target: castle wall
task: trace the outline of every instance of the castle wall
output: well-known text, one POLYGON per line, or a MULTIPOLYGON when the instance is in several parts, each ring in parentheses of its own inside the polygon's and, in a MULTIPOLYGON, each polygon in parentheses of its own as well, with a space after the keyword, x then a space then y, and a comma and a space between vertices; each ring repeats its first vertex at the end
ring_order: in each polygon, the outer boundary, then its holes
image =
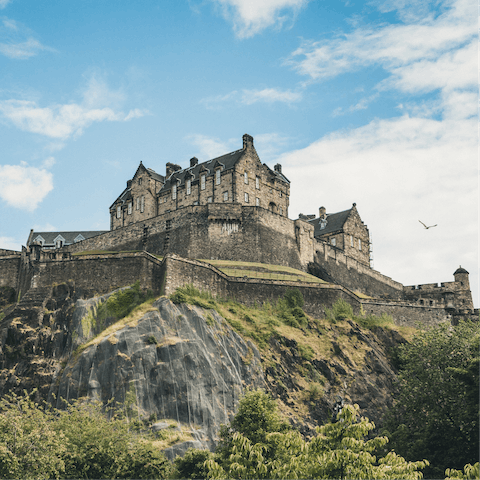
POLYGON ((451 317, 443 307, 420 306, 420 305, 395 302, 370 301, 362 300, 363 310, 366 315, 372 314, 378 316, 385 314, 389 315, 393 318, 396 325, 418 327, 419 323, 423 327, 433 326, 445 321, 451 321, 451 317))
POLYGON ((0 287, 8 286, 16 289, 19 277, 21 261, 21 256, 18 254, 14 255, 0 255, 0 287))
POLYGON ((172 293, 179 287, 189 284, 200 290, 209 291, 214 295, 223 298, 233 299, 241 303, 251 306, 255 304, 260 305, 265 302, 273 303, 284 296, 287 289, 298 288, 304 297, 304 311, 315 318, 321 318, 325 316, 325 308, 331 308, 338 299, 343 299, 351 304, 355 313, 359 315, 361 303, 357 298, 341 286, 321 284, 309 284, 298 282, 289 282, 259 279, 228 277, 214 267, 194 260, 186 259, 175 256, 167 256, 165 260, 166 267, 165 294, 168 295, 172 293))
POLYGON ((163 285, 163 266, 158 259, 152 258, 145 253, 136 254, 90 255, 75 257, 69 259, 45 260, 33 265, 33 277, 31 281, 31 287, 58 284, 73 280, 78 290, 82 290, 85 296, 106 293, 121 287, 127 286, 139 281, 142 288, 151 290, 160 295, 163 285))
POLYGON ((130 225, 63 248, 62 252, 74 252, 98 250, 112 250, 119 251, 144 249, 155 254, 175 253, 188 258, 252 261, 288 266, 303 269, 307 262, 313 260, 313 248, 304 242, 297 243, 297 239, 294 222, 286 217, 269 211, 260 207, 247 207, 239 205, 212 204, 187 207, 147 220, 143 223, 130 225), (145 236, 144 224, 148 230, 145 236), (298 248, 303 245, 303 251, 298 248))
POLYGON ((339 250, 323 242, 316 242, 315 249, 316 250, 315 261, 316 265, 310 265, 309 271, 319 277, 327 281, 333 281, 355 291, 374 297, 382 297, 401 300, 403 297, 403 285, 393 280, 389 277, 383 275, 360 262, 346 255, 339 250))

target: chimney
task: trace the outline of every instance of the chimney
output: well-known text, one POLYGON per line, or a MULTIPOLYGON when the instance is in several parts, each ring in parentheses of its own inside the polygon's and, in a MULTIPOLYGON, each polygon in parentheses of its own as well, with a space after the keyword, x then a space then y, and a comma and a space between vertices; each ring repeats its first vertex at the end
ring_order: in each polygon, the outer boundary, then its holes
POLYGON ((198 158, 196 157, 192 157, 190 160, 190 167, 193 167, 198 164, 198 158))
POLYGON ((279 173, 281 174, 282 172, 282 168, 281 164, 277 164, 274 166, 274 170, 279 173))
POLYGON ((324 208, 323 206, 319 208, 319 218, 325 218, 326 216, 326 211, 325 206, 324 208))
POLYGON ((253 147, 253 137, 247 134, 244 134, 243 137, 243 150, 245 150, 249 148, 249 147, 253 147))
POLYGON ((127 183, 127 188, 131 188, 132 182, 132 180, 128 180, 127 183))
POLYGON ((166 177, 168 178, 172 173, 176 171, 181 170, 181 168, 179 165, 168 162, 166 165, 166 177))

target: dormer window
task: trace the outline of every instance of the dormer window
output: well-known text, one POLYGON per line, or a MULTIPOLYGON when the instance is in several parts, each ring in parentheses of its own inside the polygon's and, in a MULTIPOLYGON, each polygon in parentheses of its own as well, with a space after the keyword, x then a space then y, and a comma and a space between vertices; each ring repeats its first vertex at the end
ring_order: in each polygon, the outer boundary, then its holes
POLYGON ((121 206, 117 206, 117 218, 121 218, 121 206))
POLYGON ((82 234, 79 234, 75 237, 74 242, 75 243, 85 240, 85 239, 82 234))
POLYGON ((172 198, 174 201, 177 197, 177 186, 175 183, 172 187, 172 198))
POLYGON ((218 168, 215 173, 216 177, 216 185, 219 185, 221 182, 221 170, 222 169, 218 168))
POLYGON ((205 174, 202 174, 201 177, 201 190, 205 190, 206 186, 206 178, 205 174))
POLYGON ((190 195, 191 193, 191 179, 189 179, 191 178, 187 179, 186 186, 186 191, 187 195, 190 195))
POLYGON ((129 202, 128 205, 128 215, 131 215, 132 213, 132 202, 129 202))

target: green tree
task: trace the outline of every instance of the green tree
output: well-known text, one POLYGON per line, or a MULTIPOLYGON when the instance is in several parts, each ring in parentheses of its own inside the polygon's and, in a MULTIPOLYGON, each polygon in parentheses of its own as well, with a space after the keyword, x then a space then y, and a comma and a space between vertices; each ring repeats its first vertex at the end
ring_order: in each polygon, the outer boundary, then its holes
POLYGON ((359 406, 347 406, 337 415, 337 422, 324 425, 317 429, 317 435, 311 441, 305 441, 300 434, 287 426, 278 413, 275 402, 263 392, 258 390, 249 393, 241 400, 239 412, 232 422, 230 429, 223 429, 223 437, 215 456, 205 462, 208 478, 219 479, 280 479, 285 478, 342 479, 348 478, 363 479, 419 479, 423 474, 417 470, 428 465, 428 461, 409 462, 392 452, 378 459, 377 454, 383 451, 388 439, 387 437, 364 439, 375 428, 374 424, 363 418, 357 421, 359 406))
POLYGON ((473 465, 469 464, 465 465, 463 472, 458 470, 452 469, 446 469, 445 474, 445 480, 458 480, 456 479, 465 480, 476 480, 480 479, 480 465, 478 461, 477 463, 473 465))
POLYGON ((22 397, 13 394, 6 396, 0 400, 0 478, 22 478, 26 479, 45 478, 59 478, 64 475, 65 467, 63 456, 67 450, 63 433, 57 433, 53 427, 54 418, 51 413, 33 402, 30 396, 26 395, 22 397))
POLYGON ((188 449, 183 457, 177 457, 174 462, 174 469, 169 478, 176 479, 207 479, 208 471, 205 464, 213 455, 210 451, 190 448, 188 449))
POLYGON ((425 478, 441 478, 447 468, 460 469, 467 463, 473 464, 478 458, 479 444, 479 345, 480 331, 479 324, 469 321, 464 321, 455 326, 446 323, 419 333, 412 341, 399 347, 398 356, 400 363, 400 371, 395 405, 386 418, 385 431, 396 451, 409 460, 429 459, 431 466, 425 470, 425 478))

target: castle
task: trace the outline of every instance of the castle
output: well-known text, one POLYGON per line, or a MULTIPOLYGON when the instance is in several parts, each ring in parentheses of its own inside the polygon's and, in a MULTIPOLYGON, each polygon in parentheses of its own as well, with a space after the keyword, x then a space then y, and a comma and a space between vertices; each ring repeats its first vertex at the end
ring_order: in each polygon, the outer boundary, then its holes
POLYGON ((0 286, 12 287, 21 295, 42 284, 71 280, 86 288, 95 286, 96 291, 132 283, 139 277, 145 287, 164 293, 183 283, 195 283, 214 292, 250 301, 251 295, 266 299, 277 298, 287 286, 277 282, 257 281, 257 288, 251 287, 252 279, 227 278, 207 263, 216 259, 277 265, 307 271, 325 282, 314 286, 297 285, 310 300, 310 311, 319 314, 337 298, 345 298, 359 310, 368 313, 389 312, 398 323, 412 323, 416 318, 426 323, 475 315, 467 271, 461 267, 454 272, 454 282, 413 286, 404 286, 370 267, 371 246, 368 228, 361 219, 355 203, 344 212, 330 213, 322 206, 318 215, 301 215, 296 221, 288 218, 290 183, 279 164, 272 169, 261 162, 255 149, 253 137, 244 134, 241 149, 201 163, 194 156, 187 169, 168 162, 164 176, 141 164, 109 209, 111 230, 99 232, 31 232, 22 253, 0 250, 0 286))

